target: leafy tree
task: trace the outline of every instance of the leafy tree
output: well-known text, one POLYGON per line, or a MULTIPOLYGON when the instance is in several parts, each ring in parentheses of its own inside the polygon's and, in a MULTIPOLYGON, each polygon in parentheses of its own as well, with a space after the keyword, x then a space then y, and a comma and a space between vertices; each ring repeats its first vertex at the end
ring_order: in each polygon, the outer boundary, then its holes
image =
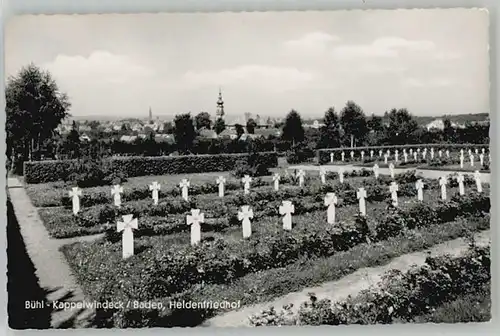
POLYGON ((443 130, 445 141, 450 142, 454 142, 455 140, 455 130, 451 123, 451 122, 449 118, 445 118, 443 122, 444 124, 444 128, 443 130))
POLYGON ((7 154, 13 164, 33 159, 40 159, 40 151, 43 144, 54 136, 56 129, 63 119, 67 117, 71 105, 66 94, 60 91, 57 84, 49 72, 43 70, 33 64, 22 68, 17 75, 8 78, 5 91, 6 99, 6 132, 7 154))
POLYGON ((237 138, 240 139, 241 137, 245 132, 243 126, 240 124, 235 124, 235 129, 237 134, 237 138))
POLYGON ((342 110, 340 119, 341 125, 346 135, 350 137, 350 144, 354 146, 356 142, 359 144, 363 142, 368 132, 368 128, 366 118, 362 108, 352 101, 348 101, 345 106, 342 110))
POLYGON ((170 122, 165 122, 163 126, 163 133, 166 134, 173 134, 174 128, 170 122))
POLYGON ((389 125, 387 131, 387 136, 391 144, 403 144, 412 143, 414 139, 414 132, 417 130, 418 126, 417 122, 413 119, 411 115, 406 108, 401 109, 393 109, 388 113, 389 121, 389 125))
POLYGON ((174 122, 174 137, 178 147, 179 151, 186 153, 190 151, 192 147, 196 134, 192 117, 189 113, 186 114, 176 115, 174 122))
POLYGON ((321 127, 320 132, 320 146, 324 148, 333 147, 338 147, 340 144, 340 126, 339 119, 338 115, 333 107, 330 107, 325 113, 324 121, 324 126, 321 127))
POLYGON ((210 115, 208 112, 200 112, 195 118, 196 129, 199 130, 203 128, 210 129, 211 129, 212 123, 210 115))
POLYGON ((370 131, 379 132, 385 131, 384 130, 384 126, 382 117, 376 116, 373 113, 370 118, 367 121, 367 126, 370 131))
POLYGON ((293 145, 304 140, 304 129, 302 125, 302 120, 299 113, 295 110, 291 110, 288 114, 285 120, 285 124, 284 124, 282 137, 284 140, 291 141, 293 145))
POLYGON ((100 124, 100 122, 96 120, 92 120, 88 122, 88 126, 93 130, 95 130, 99 128, 100 124))
POLYGON ((66 151, 72 159, 77 158, 80 156, 80 147, 81 145, 80 136, 77 125, 75 121, 73 121, 72 128, 65 140, 63 145, 66 151))
POLYGON ((224 119, 220 118, 218 118, 215 123, 214 126, 214 131, 218 134, 222 133, 225 129, 226 127, 224 119))
POLYGON ((254 134, 255 130, 255 129, 257 125, 256 121, 252 118, 249 118, 246 125, 247 132, 250 134, 254 134))

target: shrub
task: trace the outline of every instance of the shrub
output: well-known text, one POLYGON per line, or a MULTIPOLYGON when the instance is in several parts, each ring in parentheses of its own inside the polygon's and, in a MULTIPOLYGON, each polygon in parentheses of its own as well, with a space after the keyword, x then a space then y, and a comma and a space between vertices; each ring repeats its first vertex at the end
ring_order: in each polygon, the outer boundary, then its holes
MULTIPOLYGON (((116 157, 109 159, 105 159, 109 176, 118 177, 131 177, 151 175, 179 174, 184 173, 197 173, 221 171, 228 171, 234 169, 236 161, 240 159, 248 161, 251 160, 257 160, 259 165, 264 165, 268 167, 277 167, 278 164, 276 152, 266 152, 264 153, 258 153, 258 159, 252 158, 252 154, 229 154, 207 155, 168 156, 154 157, 116 157)), ((36 161, 24 163, 24 175, 26 183, 40 183, 51 182, 61 180, 68 180, 71 174, 75 172, 75 164, 76 160, 59 160, 57 161, 36 161)))

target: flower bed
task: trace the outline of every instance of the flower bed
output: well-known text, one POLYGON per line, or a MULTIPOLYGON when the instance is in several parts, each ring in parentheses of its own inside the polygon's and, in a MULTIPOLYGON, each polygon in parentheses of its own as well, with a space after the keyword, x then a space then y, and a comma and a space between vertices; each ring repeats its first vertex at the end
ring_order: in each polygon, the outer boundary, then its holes
POLYGON ((251 322, 254 326, 273 325, 312 325, 385 324, 405 321, 410 323, 416 316, 431 312, 442 304, 450 301, 465 294, 477 292, 487 283, 491 281, 490 264, 490 246, 486 247, 473 247, 464 256, 456 257, 444 256, 427 258, 425 266, 412 269, 404 273, 395 271, 389 272, 377 286, 369 290, 363 291, 355 297, 351 297, 341 302, 332 303, 328 298, 320 300, 312 293, 309 302, 303 303, 297 316, 291 313, 289 307, 278 313, 273 309, 251 317, 251 322))

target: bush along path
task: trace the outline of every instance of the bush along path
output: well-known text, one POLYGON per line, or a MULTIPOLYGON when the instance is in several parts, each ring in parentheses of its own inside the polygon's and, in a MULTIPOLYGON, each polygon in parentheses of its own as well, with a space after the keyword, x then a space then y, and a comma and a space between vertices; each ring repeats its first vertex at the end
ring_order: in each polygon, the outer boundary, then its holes
POLYGON ((430 313, 443 304, 465 295, 478 292, 491 282, 490 263, 490 249, 488 237, 481 236, 475 244, 471 246, 464 243, 458 244, 452 249, 448 248, 440 252, 438 256, 426 257, 415 265, 404 269, 396 267, 384 273, 377 282, 377 286, 372 286, 347 297, 340 299, 342 295, 332 290, 328 293, 319 293, 311 289, 308 300, 299 303, 298 313, 293 311, 293 307, 290 303, 278 311, 270 309, 251 316, 249 321, 252 326, 279 325, 318 325, 383 324, 403 322, 413 322, 418 316, 430 313))

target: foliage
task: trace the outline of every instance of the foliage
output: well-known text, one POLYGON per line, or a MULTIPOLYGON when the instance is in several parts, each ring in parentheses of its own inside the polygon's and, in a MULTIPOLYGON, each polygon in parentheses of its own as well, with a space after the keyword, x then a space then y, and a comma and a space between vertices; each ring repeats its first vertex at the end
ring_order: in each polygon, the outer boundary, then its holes
POLYGON ((196 136, 196 134, 193 121, 190 114, 186 114, 176 115, 174 122, 175 126, 174 127, 174 135, 178 148, 181 152, 185 153, 189 152, 192 146, 194 140, 196 136))
POLYGON ((245 132, 245 131, 242 125, 240 124, 235 124, 235 128, 237 135, 237 139, 240 139, 241 137, 245 132))
POLYGON ((215 123, 214 126, 214 131, 218 134, 222 133, 225 129, 226 127, 224 119, 220 118, 218 118, 215 123))
POLYGON ((68 114, 71 105, 66 94, 60 91, 57 84, 50 73, 32 64, 21 69, 17 76, 9 77, 6 84, 5 94, 6 98, 6 132, 7 156, 15 166, 22 162, 33 159, 40 159, 43 144, 52 138, 57 127, 68 114))
POLYGON ((341 143, 341 136, 339 116, 338 115, 333 107, 331 107, 325 112, 324 121, 324 125, 321 129, 321 133, 319 143, 321 148, 326 148, 339 147, 341 143))
POLYGON ((412 119, 411 114, 405 109, 393 109, 388 113, 389 123, 388 127, 386 131, 387 135, 386 136, 391 139, 391 142, 395 144, 404 144, 411 143, 413 134, 417 129, 418 126, 416 121, 412 119))
POLYGON ((256 126, 257 128, 257 124, 256 121, 252 118, 250 118, 247 120, 246 129, 249 134, 254 134, 255 130, 256 126))
POLYGON ((304 129, 302 125, 302 120, 300 115, 296 110, 290 111, 286 117, 284 127, 283 125, 283 130, 282 139, 293 142, 293 146, 298 143, 304 141, 304 129))
POLYGON ((195 122, 197 131, 198 130, 203 129, 201 128, 211 129, 212 124, 210 114, 207 112, 201 112, 195 116, 195 122))
MULTIPOLYGON (((340 122, 345 133, 345 135, 350 137, 352 136, 356 144, 362 144, 365 138, 368 133, 368 128, 366 118, 364 113, 361 107, 352 101, 348 101, 345 107, 341 110, 340 122)), ((344 142, 345 143, 350 143, 350 139, 344 142)))
MULTIPOLYGON (((218 154, 216 155, 199 155, 151 157, 115 157, 104 160, 109 161, 110 171, 117 174, 120 173, 125 177, 187 173, 195 173, 233 170, 235 163, 238 159, 250 160, 251 154, 218 154)), ((25 162, 24 167, 24 175, 26 183, 41 183, 62 180, 68 180, 74 168, 74 164, 75 160, 57 160, 52 161, 47 161, 25 162)), ((270 167, 277 167, 277 154, 273 152, 259 153, 261 160, 270 167)))

